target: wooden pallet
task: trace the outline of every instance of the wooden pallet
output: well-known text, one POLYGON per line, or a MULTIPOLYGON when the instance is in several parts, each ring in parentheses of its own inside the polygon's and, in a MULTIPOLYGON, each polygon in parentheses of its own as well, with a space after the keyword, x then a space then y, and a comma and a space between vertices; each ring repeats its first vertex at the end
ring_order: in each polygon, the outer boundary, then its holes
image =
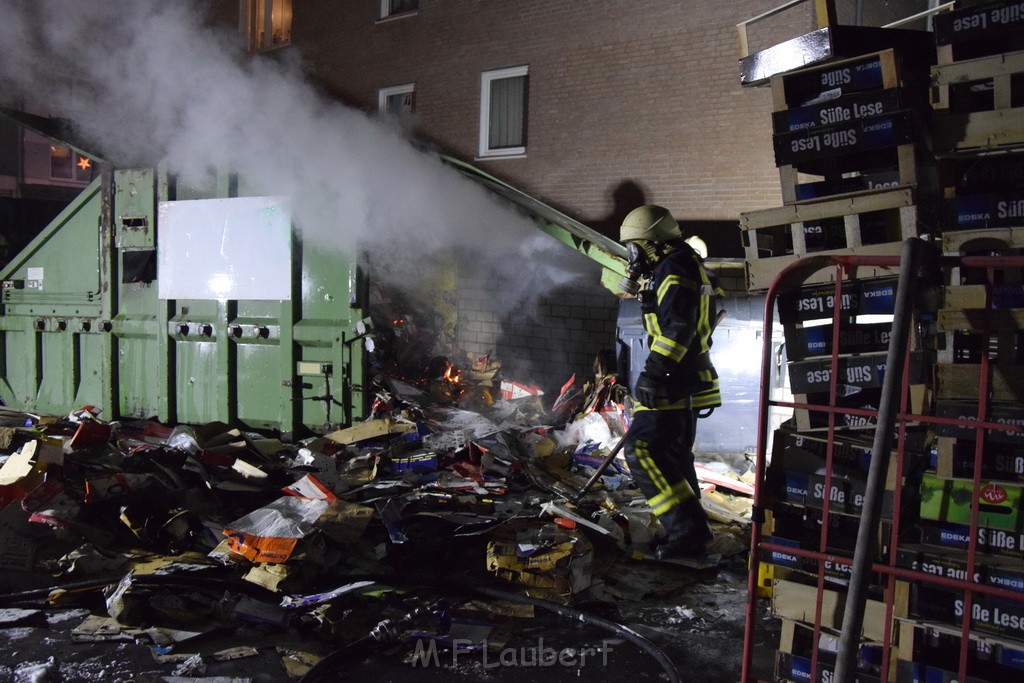
MULTIPOLYGON (((821 627, 834 630, 841 628, 845 594, 827 589, 822 591, 820 597, 815 587, 788 581, 776 581, 773 585, 773 594, 771 602, 771 612, 773 616, 813 624, 817 605, 821 603, 821 627)), ((867 600, 864 615, 862 637, 877 642, 884 642, 886 626, 886 604, 877 600, 867 600)), ((893 598, 893 618, 906 617, 909 604, 909 588, 904 582, 896 582, 893 598)))
MULTIPOLYGON (((818 681, 832 681, 834 676, 835 661, 840 635, 822 631, 818 642, 815 646, 812 626, 794 620, 782 619, 779 646, 775 654, 775 681, 806 681, 810 679, 812 655, 813 649, 818 648, 818 681)), ((895 646, 891 650, 888 680, 896 680, 895 676, 898 659, 895 646)), ((861 641, 860 645, 873 651, 882 647, 881 643, 870 641, 861 641)), ((879 679, 875 676, 858 673, 852 680, 859 681, 874 681, 879 679)))
POLYGON ((940 331, 973 330, 989 329, 994 330, 1007 330, 1012 331, 1024 329, 1024 308, 991 310, 981 309, 947 309, 939 309, 938 316, 938 327, 940 331))
MULTIPOLYGON (((903 247, 902 241, 889 243, 823 251, 810 254, 790 255, 765 258, 747 262, 747 291, 753 293, 767 290, 781 270, 803 259, 810 259, 816 256, 838 255, 843 256, 857 255, 876 256, 899 256, 903 247)), ((898 276, 898 266, 858 266, 851 273, 852 277, 858 279, 877 279, 898 276)), ((803 280, 803 284, 823 284, 834 282, 837 270, 833 268, 824 268, 807 275, 803 280)))
POLYGON ((1014 151, 1024 148, 1024 108, 1015 108, 960 114, 939 115, 943 112, 937 112, 933 122, 933 135, 935 156, 1014 151))
MULTIPOLYGON (((834 285, 817 285, 808 287, 790 286, 779 294, 777 305, 779 312, 779 319, 787 331, 790 327, 833 317, 836 306, 834 285)), ((892 315, 895 307, 896 279, 877 281, 860 280, 843 287, 838 303, 839 314, 845 320, 852 320, 858 316, 871 315, 892 315)))
MULTIPOLYGON (((939 324, 942 335, 937 339, 941 342, 937 360, 942 364, 954 364, 975 367, 980 364, 983 356, 987 355, 991 363, 1004 369, 996 374, 1005 374, 1007 368, 1018 365, 1024 358, 1024 332, 1013 324, 1015 317, 1013 311, 1024 309, 1024 284, 1005 283, 989 287, 982 284, 949 286, 943 289, 944 302, 939 324), (976 326, 986 322, 1000 322, 999 318, 990 318, 986 308, 1001 311, 1002 321, 982 333, 976 326)), ((954 372, 969 372, 965 371, 950 371, 949 380, 965 379, 954 372)), ((976 390, 974 395, 965 398, 973 398, 977 396, 976 390)))
POLYGON ((1024 249, 1024 227, 1019 228, 996 228, 977 230, 949 231, 943 231, 941 237, 942 250, 944 254, 989 253, 1009 254, 1013 250, 1024 249))
MULTIPOLYGON (((1020 593, 1020 599, 995 598, 979 593, 974 595, 974 608, 971 615, 971 637, 979 636, 986 638, 998 639, 1019 650, 1024 649, 1024 593, 1020 593)), ((917 586, 910 602, 909 613, 910 618, 941 623, 955 628, 959 627, 964 616, 959 613, 963 605, 959 602, 963 597, 962 591, 921 582, 917 586)))
POLYGON ((924 147, 914 144, 904 144, 888 149, 874 152, 872 158, 876 164, 871 168, 843 172, 839 174, 816 174, 800 170, 795 164, 778 165, 783 204, 812 203, 825 200, 852 198, 880 191, 914 188, 920 193, 926 192, 937 194, 937 172, 933 156, 924 147))
MULTIPOLYGON (((845 389, 880 389, 884 378, 887 359, 887 351, 838 357, 837 383, 845 389)), ((826 393, 829 389, 832 370, 832 359, 827 357, 788 363, 788 369, 792 391, 798 394, 826 393)), ((931 375, 931 368, 934 364, 934 352, 920 350, 911 352, 908 371, 911 384, 924 384, 931 375)))
POLYGON ((938 330, 944 334, 935 369, 935 390, 937 400, 974 400, 978 398, 982 355, 990 358, 989 400, 1010 402, 1024 400, 1024 365, 1020 365, 1022 334, 1017 322, 1024 319, 1024 296, 1024 284, 1000 284, 993 287, 977 284, 943 287, 943 307, 938 314, 938 330), (987 325, 987 333, 980 332, 987 325))
POLYGON ((918 236, 918 209, 912 187, 870 193, 839 199, 792 205, 740 214, 741 237, 747 261, 755 261, 767 257, 803 254, 899 241, 918 236))
MULTIPOLYGON (((918 223, 930 224, 930 218, 921 218, 912 187, 811 203, 792 205, 740 214, 741 237, 746 257, 748 291, 766 290, 781 269, 802 258, 818 255, 900 255, 904 239, 919 236, 918 223)), ((874 278, 896 275, 898 268, 858 267, 857 278, 874 278)), ((805 284, 834 282, 835 269, 827 268, 808 275, 805 284)))
POLYGON ((1021 92, 1024 82, 1024 50, 984 57, 931 67, 932 85, 932 105, 934 109, 950 110, 955 113, 977 111, 981 109, 1010 109, 1024 97, 1021 92))
POLYGON ((1024 50, 987 56, 940 65, 932 68, 934 117, 933 121, 934 147, 936 155, 940 155, 1015 149, 1024 145, 1024 50))
MULTIPOLYGON (((823 433, 828 429, 828 413, 799 408, 794 410, 794 422, 799 431, 823 433)), ((926 415, 932 404, 932 387, 930 382, 925 384, 909 384, 910 413, 916 415, 926 415)), ((848 397, 840 397, 837 401, 837 406, 841 411, 843 407, 848 408, 877 409, 880 392, 876 391, 872 393, 864 392, 848 397)), ((841 413, 836 416, 836 427, 854 430, 864 430, 869 436, 873 431, 876 423, 875 419, 858 415, 845 415, 841 413)), ((816 395, 794 394, 794 402, 812 405, 827 405, 827 396, 816 395)))
MULTIPOLYGON (((900 673, 895 680, 956 680, 954 672, 950 672, 951 678, 925 678, 922 671, 916 672, 919 678, 912 678, 907 664, 914 662, 915 640, 922 644, 933 641, 937 647, 958 654, 960 647, 961 627, 923 619, 897 617, 897 637, 899 646, 897 652, 898 669, 900 673)), ((974 660, 996 665, 995 670, 999 669, 998 660, 992 657, 993 649, 1010 650, 1024 657, 1024 646, 1018 640, 996 636, 992 634, 969 631, 968 637, 971 641, 969 652, 975 651, 974 660)), ((995 678, 981 680, 1013 680, 1019 677, 1020 671, 1008 666, 1002 666, 1002 675, 995 678)), ((978 680, 972 675, 972 668, 968 667, 968 681, 978 680)), ((918 666, 932 665, 921 662, 918 666)))
MULTIPOLYGON (((947 478, 960 477, 973 477, 975 458, 975 440, 940 436, 936 438, 936 459, 935 472, 938 476, 947 478)), ((1024 481, 1024 449, 1009 445, 985 443, 983 447, 981 473, 982 479, 987 479, 1018 482, 1024 481)))
POLYGON ((979 224, 973 221, 964 221, 951 214, 954 206, 966 213, 974 212, 957 200, 963 197, 974 197, 986 195, 998 195, 1009 199, 1024 192, 1024 150, 1013 153, 969 154, 941 158, 936 160, 936 168, 941 196, 945 201, 942 228, 954 230, 993 227, 1017 227, 1009 223, 979 224))
MULTIPOLYGON (((935 365, 935 386, 936 398, 940 400, 972 400, 978 397, 981 368, 979 364, 939 363, 935 365)), ((997 401, 1024 401, 1024 365, 1014 365, 992 364, 989 380, 990 399, 997 401)))
MULTIPOLYGON (((787 356, 791 362, 805 360, 818 357, 830 357, 832 353, 834 332, 832 324, 811 325, 793 324, 784 326, 787 356)), ((864 323, 843 322, 839 328, 839 354, 858 354, 884 352, 888 349, 891 330, 891 322, 864 323)))
POLYGON ((872 172, 879 169, 891 169, 899 164, 898 149, 905 146, 921 148, 912 155, 907 151, 902 152, 912 161, 926 153, 924 133, 928 128, 920 117, 912 110, 901 110, 858 120, 827 126, 805 128, 773 135, 774 155, 777 167, 792 166, 796 172, 825 177, 840 177, 844 174, 872 172))
MULTIPOLYGON (((1016 188, 994 186, 984 190, 950 187, 945 190, 946 197, 941 203, 941 225, 943 232, 984 230, 989 229, 1010 229, 1024 227, 1024 185, 1016 188)), ((1003 237, 1012 237, 1012 233, 1003 233, 1003 237)))

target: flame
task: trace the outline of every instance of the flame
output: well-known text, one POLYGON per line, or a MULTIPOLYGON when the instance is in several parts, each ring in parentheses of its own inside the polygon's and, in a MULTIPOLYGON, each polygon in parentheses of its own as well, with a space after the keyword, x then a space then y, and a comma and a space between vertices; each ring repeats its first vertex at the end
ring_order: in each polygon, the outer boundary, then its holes
POLYGON ((449 363, 445 371, 442 376, 444 380, 452 384, 459 384, 461 380, 461 370, 455 366, 449 363))

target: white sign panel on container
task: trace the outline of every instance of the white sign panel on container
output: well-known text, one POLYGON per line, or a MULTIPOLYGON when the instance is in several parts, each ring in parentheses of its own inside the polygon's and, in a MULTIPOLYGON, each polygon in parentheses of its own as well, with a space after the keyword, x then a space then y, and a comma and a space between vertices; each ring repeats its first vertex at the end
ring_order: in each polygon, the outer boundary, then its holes
POLYGON ((158 207, 158 270, 159 298, 166 299, 290 300, 291 296, 291 213, 286 201, 277 197, 242 197, 234 198, 173 201, 160 203, 158 207))

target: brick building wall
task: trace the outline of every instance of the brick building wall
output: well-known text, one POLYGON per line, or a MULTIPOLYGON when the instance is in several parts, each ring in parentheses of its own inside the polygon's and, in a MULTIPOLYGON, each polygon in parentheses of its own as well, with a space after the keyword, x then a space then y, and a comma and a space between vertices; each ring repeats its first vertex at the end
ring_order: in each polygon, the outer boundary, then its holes
MULTIPOLYGON (((294 4, 292 40, 311 74, 327 92, 355 106, 375 111, 379 88, 415 83, 414 135, 433 142, 442 151, 475 164, 607 235, 615 236, 622 216, 637 205, 653 202, 667 206, 688 231, 698 233, 709 245, 711 257, 742 257, 737 220, 742 212, 780 205, 781 193, 771 145, 770 90, 740 87, 736 24, 781 4, 778 0, 718 0, 714 2, 635 2, 631 0, 502 0, 421 0, 415 13, 379 21, 380 1, 303 0, 294 4), (525 157, 499 159, 478 158, 481 72, 523 65, 529 66, 528 135, 525 157)), ((457 342, 462 349, 477 353, 496 352, 510 378, 541 383, 549 391, 574 372, 587 375, 596 352, 613 348, 617 299, 594 280, 545 293, 533 312, 496 312, 486 279, 464 275, 459 281, 457 342)), ((755 51, 814 29, 810 2, 750 28, 750 46, 755 51)), ((926 0, 862 3, 874 25, 921 10, 926 0)), ((838 1, 839 23, 853 23, 857 2, 838 1)))
MULTIPOLYGON (((611 236, 622 214, 643 201, 666 204, 681 221, 734 222, 740 212, 774 205, 781 200, 772 154, 768 116, 771 94, 765 89, 744 89, 739 85, 735 23, 774 6, 773 0, 724 0, 712 3, 637 3, 626 0, 513 0, 486 4, 475 0, 421 0, 419 11, 411 16, 377 22, 378 3, 371 0, 343 3, 326 0, 305 0, 294 7, 293 41, 326 89, 361 107, 375 108, 378 88, 415 82, 416 133, 456 156, 470 161, 477 156, 481 71, 529 64, 528 150, 524 158, 475 161, 479 166, 611 236)), ((737 231, 725 239, 707 234, 708 243, 721 244, 719 256, 740 256, 737 231)), ((794 35, 811 28, 792 24, 783 27, 794 35)), ((797 13, 798 23, 809 22, 805 13, 797 13)))

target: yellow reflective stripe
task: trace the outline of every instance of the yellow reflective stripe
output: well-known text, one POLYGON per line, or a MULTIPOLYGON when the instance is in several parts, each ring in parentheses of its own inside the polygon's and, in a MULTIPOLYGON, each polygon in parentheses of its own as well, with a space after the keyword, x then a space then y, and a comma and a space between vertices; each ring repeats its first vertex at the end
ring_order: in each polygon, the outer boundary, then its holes
POLYGON ((671 359, 675 362, 680 362, 687 349, 669 338, 662 335, 659 323, 656 314, 652 313, 644 314, 644 324, 645 330, 652 338, 650 350, 671 359))
POLYGON ((716 407, 721 404, 721 398, 718 380, 714 379, 712 387, 701 391, 695 394, 691 398, 691 404, 693 408, 716 407))
POLYGON ((693 495, 692 488, 685 479, 679 482, 668 490, 664 491, 647 500, 649 504, 652 508, 662 505, 671 500, 678 502, 685 500, 693 495))
POLYGON ((702 283, 697 322, 697 337, 700 342, 699 348, 702 353, 706 353, 710 347, 711 325, 710 310, 711 295, 713 292, 707 272, 703 267, 699 269, 702 283))
POLYGON ((648 313, 644 315, 644 328, 647 333, 652 336, 660 336, 661 332, 659 323, 656 314, 652 313, 648 313))
POLYGON ((674 285, 681 284, 681 277, 674 275, 668 275, 658 288, 656 300, 658 305, 660 306, 669 288, 674 285))
POLYGON ((688 279, 685 279, 678 275, 668 275, 658 288, 656 300, 659 307, 667 295, 669 289, 673 286, 679 286, 683 288, 695 291, 701 290, 698 284, 688 279))
POLYGON ((657 489, 663 492, 671 490, 664 476, 651 458, 647 443, 642 441, 637 441, 634 446, 634 450, 641 465, 657 489))
POLYGON ((655 515, 661 516, 671 510, 672 508, 685 502, 693 497, 692 489, 687 482, 683 480, 673 488, 674 495, 656 504, 649 503, 655 515))
POLYGON ((700 301, 698 319, 698 327, 697 336, 700 341, 700 353, 706 353, 710 347, 709 343, 711 330, 710 331, 709 313, 710 297, 705 296, 701 296, 700 301))
POLYGON ((676 362, 680 362, 687 351, 687 347, 676 342, 668 337, 658 336, 653 340, 650 350, 665 356, 676 362))

